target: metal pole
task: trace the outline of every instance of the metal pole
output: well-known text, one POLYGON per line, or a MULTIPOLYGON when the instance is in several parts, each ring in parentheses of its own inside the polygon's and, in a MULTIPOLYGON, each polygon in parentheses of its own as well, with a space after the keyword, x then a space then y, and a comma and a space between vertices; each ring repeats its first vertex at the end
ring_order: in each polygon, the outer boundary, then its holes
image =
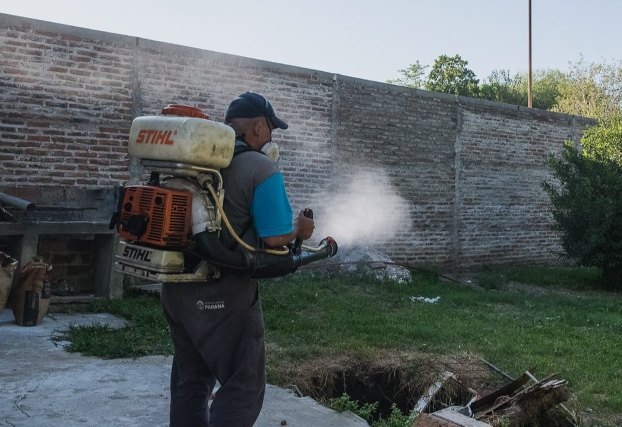
POLYGON ((532 109, 532 48, 531 27, 531 0, 528 0, 528 107, 532 109))
POLYGON ((22 210, 27 211, 31 211, 35 209, 35 204, 31 202, 12 196, 8 195, 4 193, 0 193, 0 206, 4 204, 9 205, 22 210))

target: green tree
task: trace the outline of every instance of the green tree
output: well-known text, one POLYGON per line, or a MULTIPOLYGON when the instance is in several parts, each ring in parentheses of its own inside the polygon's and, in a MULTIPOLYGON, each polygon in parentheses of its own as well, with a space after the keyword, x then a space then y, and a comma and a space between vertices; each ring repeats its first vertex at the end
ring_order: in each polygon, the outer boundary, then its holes
POLYGON ((599 126, 592 127, 586 130, 582 139, 582 143, 585 157, 596 160, 605 159, 610 160, 622 166, 622 112, 616 112, 606 119, 602 120, 599 126))
POLYGON ((474 72, 467 67, 468 61, 463 60, 458 54, 452 57, 441 55, 435 62, 428 76, 424 86, 426 90, 473 97, 477 97, 479 89, 478 85, 479 81, 476 77, 474 72))
MULTIPOLYGON (((571 69, 567 74, 557 70, 536 70, 532 76, 532 98, 534 108, 549 110, 599 119, 607 119, 622 109, 622 61, 611 64, 587 63, 582 59, 571 65, 571 69)), ((428 66, 417 61, 405 69, 399 70, 403 77, 386 82, 413 88, 474 97, 517 105, 527 106, 528 90, 528 73, 516 73, 513 77, 508 70, 495 70, 480 84, 473 71, 467 67, 468 63, 458 55, 452 57, 443 54, 437 58, 428 75, 424 76, 428 66)))
MULTIPOLYGON (((566 75, 559 70, 551 69, 546 70, 535 70, 532 76, 532 102, 533 108, 547 110, 551 110, 556 104, 561 94, 560 91, 561 86, 566 80, 566 75)), ((523 73, 522 77, 525 99, 525 104, 521 105, 527 105, 528 87, 527 73, 523 73)))
POLYGON ((619 113, 622 105, 622 62, 611 64, 604 63, 600 64, 587 63, 581 58, 578 62, 571 64, 571 68, 560 86, 560 95, 558 101, 552 110, 565 113, 606 120, 613 115, 619 113))
MULTIPOLYGON (((524 106, 528 106, 528 78, 527 73, 516 73, 512 78, 508 70, 494 70, 483 82, 480 86, 479 94, 482 99, 524 106)), ((532 104, 534 108, 549 110, 555 105, 560 94, 560 83, 565 80, 565 75, 558 70, 536 70, 532 76, 532 104)))
POLYGON ((510 76, 509 70, 493 70, 489 76, 485 78, 479 89, 479 94, 480 98, 492 101, 507 103, 517 105, 526 105, 526 95, 522 89, 522 78, 518 73, 513 77, 510 76))
POLYGON ((387 80, 387 83, 394 84, 407 87, 419 89, 423 89, 425 82, 425 70, 430 66, 424 66, 417 60, 415 63, 411 64, 408 68, 399 70, 403 77, 397 79, 393 79, 387 80))
POLYGON ((544 182, 543 187, 551 199, 553 216, 556 230, 560 231, 561 243, 565 257, 576 261, 579 266, 598 267, 602 272, 604 284, 610 288, 622 289, 622 208, 622 117, 618 114, 594 127, 586 130, 581 141, 582 149, 572 143, 566 143, 560 157, 551 156, 547 159, 557 183, 544 182))

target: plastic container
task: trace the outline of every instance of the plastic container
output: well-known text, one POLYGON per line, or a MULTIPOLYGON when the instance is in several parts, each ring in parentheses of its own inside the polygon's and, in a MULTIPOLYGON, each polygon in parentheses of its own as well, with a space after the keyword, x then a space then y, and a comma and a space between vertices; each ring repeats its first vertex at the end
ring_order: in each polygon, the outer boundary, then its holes
POLYGON ((167 115, 159 116, 144 116, 134 119, 130 131, 128 149, 130 155, 139 159, 164 161, 188 164, 207 168, 220 169, 228 166, 233 156, 235 143, 235 134, 232 128, 226 125, 203 118, 167 115))

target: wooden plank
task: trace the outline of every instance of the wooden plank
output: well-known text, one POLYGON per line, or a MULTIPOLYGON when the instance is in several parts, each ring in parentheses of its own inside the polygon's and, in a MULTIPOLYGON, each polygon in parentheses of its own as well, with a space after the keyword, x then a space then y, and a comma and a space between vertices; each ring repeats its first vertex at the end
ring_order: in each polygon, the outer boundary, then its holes
POLYGON ((530 380, 530 376, 526 373, 511 383, 502 388, 483 397, 475 401, 471 406, 471 410, 475 413, 480 411, 481 409, 493 404, 496 400, 498 398, 502 396, 508 396, 515 392, 528 382, 530 380))

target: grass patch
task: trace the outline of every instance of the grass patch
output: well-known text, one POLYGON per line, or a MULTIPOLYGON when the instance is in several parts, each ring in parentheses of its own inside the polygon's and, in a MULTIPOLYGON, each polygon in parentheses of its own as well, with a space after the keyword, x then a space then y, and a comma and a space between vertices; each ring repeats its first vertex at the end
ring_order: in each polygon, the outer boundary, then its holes
MULTIPOLYGON (((596 276, 593 271, 548 269, 540 270, 487 270, 480 286, 446 282, 428 274, 415 275, 407 284, 383 281, 371 276, 336 275, 307 271, 261 284, 268 356, 268 382, 279 386, 304 385, 305 370, 314 369, 317 375, 312 386, 321 387, 321 371, 359 364, 369 368, 383 363, 387 367, 399 365, 401 375, 420 374, 417 368, 422 360, 454 369, 470 368, 460 360, 477 360, 481 357, 515 378, 532 368, 537 377, 559 371, 559 378, 567 380, 573 397, 567 405, 588 419, 615 420, 610 423, 585 421, 583 425, 618 426, 622 412, 622 372, 618 369, 622 356, 622 296, 618 293, 607 293, 589 290, 596 276), (439 298, 435 303, 422 302, 418 297, 439 298), (398 361, 403 355, 411 355, 406 364, 398 361)), ((158 298, 144 296, 117 300, 97 301, 90 310, 117 314, 129 320, 128 327, 112 331, 101 325, 71 328, 63 338, 72 342, 69 350, 101 357, 134 357, 152 354, 171 354, 172 348, 158 298)))
POLYGON ((265 285, 263 291, 267 336, 267 341, 277 345, 279 358, 295 360, 297 364, 313 358, 349 354, 357 358, 365 358, 387 349, 428 354, 432 357, 463 353, 478 355, 516 378, 530 368, 542 376, 555 372, 568 381, 578 405, 598 411, 622 413, 622 374, 617 361, 622 360, 622 297, 618 294, 590 292, 586 295, 551 292, 534 293, 533 289, 491 290, 440 281, 426 277, 402 284, 357 278, 299 277, 265 285), (435 304, 411 300, 410 296, 441 297, 435 304))
POLYGON ((158 299, 151 296, 131 296, 121 299, 105 299, 97 300, 89 305, 88 311, 92 313, 108 313, 120 316, 127 320, 128 324, 124 327, 117 329, 110 328, 106 325, 97 324, 76 326, 69 324, 69 330, 55 337, 55 341, 70 341, 66 349, 71 352, 79 352, 85 355, 100 357, 105 359, 124 358, 133 358, 151 355, 167 355, 172 354, 173 348, 169 333, 168 326, 162 314, 161 307, 158 299))
POLYGON ((493 268, 487 267, 478 274, 477 281, 480 286, 489 289, 495 289, 503 286, 510 282, 517 282, 527 284, 535 284, 539 286, 584 291, 589 291, 603 287, 600 269, 592 268, 573 268, 531 267, 520 267, 509 269, 493 268))

